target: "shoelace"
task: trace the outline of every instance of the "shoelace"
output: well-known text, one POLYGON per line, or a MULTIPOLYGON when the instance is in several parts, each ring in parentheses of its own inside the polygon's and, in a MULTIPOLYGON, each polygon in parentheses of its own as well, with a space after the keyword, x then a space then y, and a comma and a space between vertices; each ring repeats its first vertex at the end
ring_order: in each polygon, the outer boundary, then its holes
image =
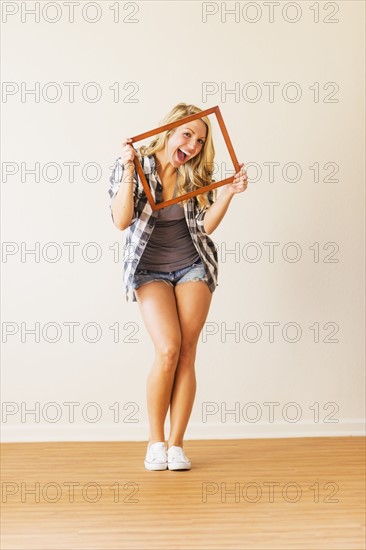
POLYGON ((168 455, 170 461, 178 462, 181 461, 188 462, 188 460, 182 448, 181 450, 173 449, 175 450, 170 451, 168 455))
POLYGON ((158 448, 152 448, 154 449, 150 449, 150 450, 152 461, 155 461, 157 458, 158 460, 159 461, 166 461, 166 452, 164 449, 158 448))

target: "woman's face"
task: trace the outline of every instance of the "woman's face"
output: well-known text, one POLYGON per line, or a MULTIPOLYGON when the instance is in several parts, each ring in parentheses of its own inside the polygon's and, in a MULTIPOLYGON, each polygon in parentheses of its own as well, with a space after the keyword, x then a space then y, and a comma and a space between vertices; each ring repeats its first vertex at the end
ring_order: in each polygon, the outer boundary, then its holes
POLYGON ((174 129, 167 142, 167 160, 176 168, 184 164, 197 155, 201 150, 206 139, 207 133, 207 129, 206 125, 202 120, 198 119, 187 123, 174 129))

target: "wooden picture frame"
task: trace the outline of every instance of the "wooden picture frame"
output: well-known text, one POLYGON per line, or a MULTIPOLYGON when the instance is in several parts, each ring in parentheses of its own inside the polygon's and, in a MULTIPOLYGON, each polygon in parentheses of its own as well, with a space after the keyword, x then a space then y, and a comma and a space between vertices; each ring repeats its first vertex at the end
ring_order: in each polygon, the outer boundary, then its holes
MULTIPOLYGON (((218 105, 208 109, 192 115, 185 117, 173 122, 135 136, 131 138, 132 142, 131 144, 156 135, 160 133, 182 125, 189 122, 214 113, 220 128, 228 150, 235 169, 235 174, 241 170, 233 147, 218 105)), ((234 178, 234 175, 218 182, 214 182, 201 188, 172 199, 158 203, 155 202, 148 184, 139 159, 135 155, 134 163, 152 210, 158 210, 199 194, 206 193, 210 190, 232 182, 234 178)))

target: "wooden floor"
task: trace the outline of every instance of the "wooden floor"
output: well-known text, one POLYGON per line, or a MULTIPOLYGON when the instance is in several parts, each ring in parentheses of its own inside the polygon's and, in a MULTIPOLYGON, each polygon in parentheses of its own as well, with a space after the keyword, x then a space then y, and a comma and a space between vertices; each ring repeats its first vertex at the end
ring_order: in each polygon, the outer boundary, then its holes
POLYGON ((272 550, 301 549, 352 550, 365 549, 365 437, 338 437, 334 438, 311 438, 185 441, 185 452, 192 462, 192 470, 151 472, 144 469, 146 442, 34 443, 10 443, 2 445, 2 550, 15 549, 29 550, 84 549, 209 549, 272 550))

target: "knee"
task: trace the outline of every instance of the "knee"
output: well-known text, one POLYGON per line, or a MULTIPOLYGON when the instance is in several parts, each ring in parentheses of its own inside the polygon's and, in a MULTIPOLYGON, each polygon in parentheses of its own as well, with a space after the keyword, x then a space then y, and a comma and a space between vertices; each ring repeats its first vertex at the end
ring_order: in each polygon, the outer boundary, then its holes
POLYGON ((186 342, 181 344, 179 359, 178 363, 178 367, 180 370, 185 369, 194 369, 196 354, 197 345, 194 342, 190 343, 186 342))
POLYGON ((195 340, 189 341, 185 340, 187 341, 183 341, 180 347, 180 360, 184 361, 188 361, 188 362, 195 358, 196 354, 197 346, 197 341, 195 340))
POLYGON ((171 373, 175 371, 178 361, 180 353, 180 344, 176 343, 171 343, 159 349, 158 353, 159 359, 159 363, 162 370, 167 373, 171 373))

